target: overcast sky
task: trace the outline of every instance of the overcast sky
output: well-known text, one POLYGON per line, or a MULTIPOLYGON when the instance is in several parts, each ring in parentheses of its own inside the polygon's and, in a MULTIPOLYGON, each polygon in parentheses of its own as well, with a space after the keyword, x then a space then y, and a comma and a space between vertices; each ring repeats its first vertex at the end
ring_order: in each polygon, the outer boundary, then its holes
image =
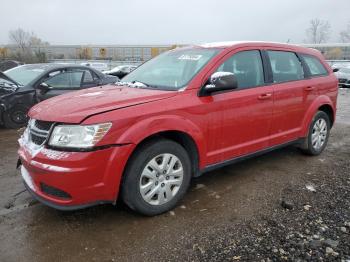
POLYGON ((338 42, 339 31, 344 29, 350 20, 350 0, 226 0, 99 0, 1 0, 0 29, 0 44, 5 44, 9 42, 8 31, 20 27, 27 31, 31 31, 44 40, 54 44, 173 44, 196 43, 231 40, 260 40, 286 42, 289 38, 291 43, 301 43, 306 39, 305 32, 311 18, 318 18, 330 21, 332 28, 332 36, 330 42, 338 42))

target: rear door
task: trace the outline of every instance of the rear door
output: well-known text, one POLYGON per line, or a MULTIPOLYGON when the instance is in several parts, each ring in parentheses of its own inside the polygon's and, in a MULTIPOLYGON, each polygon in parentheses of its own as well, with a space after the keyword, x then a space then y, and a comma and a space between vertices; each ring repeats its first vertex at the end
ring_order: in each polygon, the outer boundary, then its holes
POLYGON ((217 153, 221 154, 221 159, 224 160, 251 153, 266 148, 269 143, 269 137, 273 106, 273 88, 265 83, 263 62, 260 50, 254 49, 248 50, 237 51, 227 58, 219 67, 216 72, 231 72, 236 76, 238 83, 238 88, 231 91, 212 95, 214 103, 221 104, 222 120, 222 129, 221 136, 218 142, 221 143, 220 148, 217 153))
POLYGON ((305 78, 305 74, 301 59, 299 58, 297 54, 291 51, 273 49, 275 50, 266 50, 267 58, 268 58, 273 80, 274 103, 273 118, 271 129, 271 146, 282 144, 294 140, 298 138, 300 133, 303 119, 307 102, 308 104, 317 92, 313 86, 309 86, 309 81, 305 78))

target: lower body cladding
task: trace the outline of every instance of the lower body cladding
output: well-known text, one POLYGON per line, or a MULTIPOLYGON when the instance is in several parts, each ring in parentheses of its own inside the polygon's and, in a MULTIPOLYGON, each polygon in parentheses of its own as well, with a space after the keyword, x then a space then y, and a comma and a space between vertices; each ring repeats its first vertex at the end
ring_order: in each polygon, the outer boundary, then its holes
POLYGON ((42 148, 34 152, 22 145, 18 151, 21 164, 21 172, 24 183, 27 189, 36 199, 45 204, 54 208, 62 210, 73 210, 103 203, 115 203, 119 190, 119 186, 125 165, 129 156, 135 146, 131 144, 130 145, 116 146, 89 152, 65 152, 42 148))

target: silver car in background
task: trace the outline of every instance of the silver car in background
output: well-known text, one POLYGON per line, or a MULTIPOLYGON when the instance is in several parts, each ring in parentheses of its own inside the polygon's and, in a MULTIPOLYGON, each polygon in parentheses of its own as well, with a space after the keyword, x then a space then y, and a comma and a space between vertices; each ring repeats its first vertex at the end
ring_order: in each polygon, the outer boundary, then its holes
POLYGON ((335 72, 336 77, 337 77, 339 82, 338 84, 339 88, 350 88, 350 67, 342 67, 344 68, 339 68, 337 72, 335 72))

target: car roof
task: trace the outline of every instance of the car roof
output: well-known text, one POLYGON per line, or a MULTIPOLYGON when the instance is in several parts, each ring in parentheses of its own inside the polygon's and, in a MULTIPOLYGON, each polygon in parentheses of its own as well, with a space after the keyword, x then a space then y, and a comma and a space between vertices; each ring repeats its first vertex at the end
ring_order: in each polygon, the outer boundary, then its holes
POLYGON ((105 76, 101 72, 90 66, 88 66, 77 64, 70 64, 48 63, 40 63, 36 64, 27 64, 19 66, 17 67, 31 67, 34 69, 42 69, 44 70, 43 74, 44 74, 48 71, 60 70, 61 69, 68 68, 87 69, 91 70, 92 71, 101 77, 101 76, 105 76))
POLYGON ((101 78, 105 77, 105 75, 101 72, 93 68, 93 67, 75 64, 68 64, 48 63, 39 63, 37 64, 29 64, 21 65, 17 67, 13 68, 13 69, 21 67, 26 67, 36 69, 42 69, 43 71, 29 83, 26 85, 30 86, 41 78, 46 74, 49 72, 54 72, 52 71, 59 70, 68 68, 87 69, 92 71, 96 74, 101 78))
POLYGON ((291 50, 295 52, 310 54, 320 57, 322 56, 320 52, 317 50, 312 48, 304 47, 299 45, 286 43, 275 42, 263 41, 225 41, 223 42, 217 42, 205 43, 197 45, 194 46, 196 47, 203 48, 232 49, 242 47, 255 47, 262 48, 260 47, 278 48, 282 48, 291 50))
POLYGON ((21 67, 29 67, 47 70, 65 68, 87 68, 91 69, 91 67, 75 64, 68 64, 50 63, 38 63, 36 64, 29 64, 21 65, 21 67))
POLYGON ((274 46, 281 46, 290 47, 294 47, 297 45, 294 45, 286 43, 275 42, 259 41, 224 41, 222 42, 215 42, 205 43, 198 45, 198 46, 206 48, 227 48, 236 46, 241 45, 246 45, 267 46, 265 45, 274 46))

